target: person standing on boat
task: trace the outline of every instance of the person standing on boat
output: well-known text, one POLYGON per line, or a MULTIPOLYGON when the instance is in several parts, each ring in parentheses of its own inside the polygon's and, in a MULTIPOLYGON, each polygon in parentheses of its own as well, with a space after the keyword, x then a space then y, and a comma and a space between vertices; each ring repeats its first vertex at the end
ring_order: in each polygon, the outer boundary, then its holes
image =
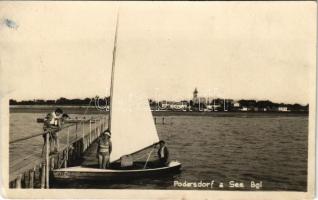
MULTIPOLYGON (((44 140, 44 146, 46 143, 46 137, 49 136, 50 145, 50 149, 54 148, 53 149, 53 152, 57 152, 59 147, 57 134, 56 133, 61 127, 62 126, 62 122, 63 110, 59 108, 56 109, 56 110, 48 114, 47 115, 44 121, 44 123, 43 130, 49 132, 48 134, 44 134, 43 136, 44 140)), ((50 151, 52 151, 51 149, 50 151)))
POLYGON ((109 164, 110 154, 112 150, 112 144, 110 138, 111 136, 109 131, 107 130, 105 131, 104 131, 98 141, 97 155, 99 164, 99 168, 104 169, 109 168, 109 164))
POLYGON ((165 141, 161 140, 160 142, 159 140, 159 144, 160 146, 158 152, 159 161, 161 165, 166 165, 168 161, 169 157, 169 153, 168 149, 165 144, 165 141))

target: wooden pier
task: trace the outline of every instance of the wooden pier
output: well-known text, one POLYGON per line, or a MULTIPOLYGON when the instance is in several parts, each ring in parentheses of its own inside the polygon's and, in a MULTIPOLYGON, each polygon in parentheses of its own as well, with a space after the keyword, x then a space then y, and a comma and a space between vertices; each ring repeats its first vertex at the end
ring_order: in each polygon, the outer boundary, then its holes
MULTIPOLYGON (((57 133, 59 140, 59 148, 57 153, 50 155, 50 149, 49 145, 43 145, 43 149, 29 156, 23 158, 19 157, 14 160, 10 160, 10 165, 9 188, 50 188, 50 171, 53 169, 63 168, 74 165, 79 164, 84 153, 88 148, 99 136, 102 131, 106 130, 107 126, 107 118, 98 118, 94 119, 81 120, 80 122, 69 124, 65 124, 57 133)), ((37 134, 11 141, 10 140, 10 145, 19 145, 25 141, 37 137, 44 138, 43 134, 48 136, 49 132, 45 132, 37 134)), ((49 137, 46 137, 46 144, 49 144, 49 137)))

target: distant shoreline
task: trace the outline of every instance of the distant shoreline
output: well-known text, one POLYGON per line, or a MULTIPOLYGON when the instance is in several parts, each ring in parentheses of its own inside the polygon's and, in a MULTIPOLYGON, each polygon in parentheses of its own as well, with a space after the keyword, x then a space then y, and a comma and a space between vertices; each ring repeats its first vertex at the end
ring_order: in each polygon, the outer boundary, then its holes
MULTIPOLYGON (((307 112, 281 112, 275 111, 277 112, 271 111, 266 112, 248 111, 229 111, 207 112, 198 112, 190 111, 192 112, 178 111, 152 111, 154 116, 171 116, 175 115, 186 116, 239 116, 307 116, 310 114, 307 112)), ((40 105, 10 105, 10 113, 47 113, 53 110, 58 107, 64 110, 64 112, 71 114, 108 114, 108 111, 102 111, 98 110, 93 106, 70 106, 40 105)))

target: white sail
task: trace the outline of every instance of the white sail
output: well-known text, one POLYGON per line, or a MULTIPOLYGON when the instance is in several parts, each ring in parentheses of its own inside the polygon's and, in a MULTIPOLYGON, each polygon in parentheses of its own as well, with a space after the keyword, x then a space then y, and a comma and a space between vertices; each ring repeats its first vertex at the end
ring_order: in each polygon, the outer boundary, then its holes
POLYGON ((132 79, 133 73, 129 73, 129 67, 120 66, 116 66, 113 88, 111 108, 112 109, 111 114, 110 126, 112 145, 112 151, 110 159, 111 162, 116 160, 125 155, 138 151, 159 141, 158 135, 155 126, 146 95, 140 91, 141 87, 138 87, 138 79, 132 79))
POLYGON ((111 105, 109 126, 110 128, 112 144, 112 152, 110 156, 110 162, 117 160, 122 156, 130 154, 158 142, 159 140, 150 108, 147 96, 144 92, 143 86, 147 83, 142 82, 143 78, 139 74, 143 74, 138 67, 130 66, 117 62, 115 67, 118 20, 117 22, 115 37, 115 41, 113 55, 112 77, 111 90, 111 105))

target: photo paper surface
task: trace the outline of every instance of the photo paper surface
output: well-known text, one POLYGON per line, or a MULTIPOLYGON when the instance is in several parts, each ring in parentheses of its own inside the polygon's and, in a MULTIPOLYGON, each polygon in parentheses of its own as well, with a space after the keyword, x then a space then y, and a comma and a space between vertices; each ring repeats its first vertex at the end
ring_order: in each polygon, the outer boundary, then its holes
POLYGON ((314 194, 316 83, 316 1, 250 2, 246 1, 198 2, 58 2, 43 1, 31 2, 2 1, 0 5, 1 20, 0 33, 1 151, 2 161, 1 170, 2 194, 8 198, 67 198, 156 199, 312 199, 314 194))

